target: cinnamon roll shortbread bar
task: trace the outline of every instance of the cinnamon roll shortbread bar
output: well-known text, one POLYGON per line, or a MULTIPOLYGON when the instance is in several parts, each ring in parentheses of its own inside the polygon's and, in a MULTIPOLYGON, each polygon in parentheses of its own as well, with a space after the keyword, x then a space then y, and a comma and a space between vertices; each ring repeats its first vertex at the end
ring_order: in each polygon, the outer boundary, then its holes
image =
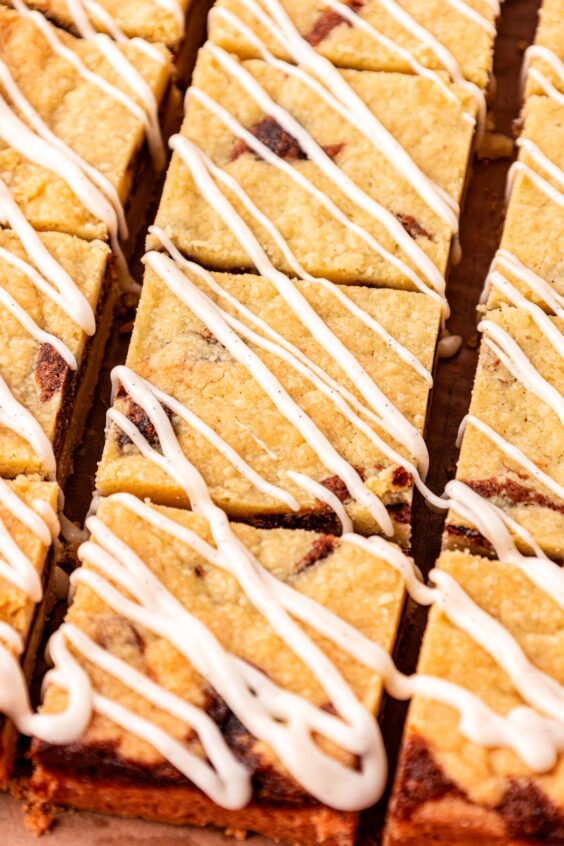
POLYGON ((484 0, 454 2, 447 0, 351 0, 343 3, 338 0, 297 2, 292 0, 219 0, 210 19, 210 39, 243 58, 259 58, 256 47, 238 22, 256 32, 275 56, 286 59, 291 57, 295 40, 288 36, 289 30, 302 38, 336 66, 361 70, 392 71, 433 76, 429 71, 448 73, 455 82, 466 80, 485 90, 491 76, 497 5, 484 0))
POLYGON ((57 480, 63 484, 71 469, 73 451, 81 435, 111 325, 116 294, 115 273, 108 246, 100 241, 88 241, 56 232, 38 234, 19 218, 19 231, 0 230, 0 476, 10 478, 26 473, 57 480))
POLYGON ((546 312, 562 316, 564 312, 564 143, 564 100, 532 94, 525 102, 523 131, 518 141, 519 157, 510 170, 508 186, 509 200, 501 243, 486 284, 488 308, 494 308, 503 302, 523 307, 527 305, 523 298, 546 312))
MULTIPOLYGON (((139 50, 134 45, 78 39, 52 25, 43 15, 18 6, 18 11, 1 7, 0 14, 0 171, 3 182, 31 226, 38 231, 62 232, 86 239, 111 240, 114 251, 130 254, 145 217, 156 175, 166 163, 166 138, 178 116, 178 93, 171 83, 171 61, 167 49, 156 45, 156 57, 139 50)), ((0 208, 0 222, 15 228, 12 220, 0 208)))
POLYGON ((0 563, 0 659, 2 671, 2 684, 0 688, 0 789, 5 788, 12 771, 18 732, 8 715, 18 718, 19 727, 24 728, 29 709, 27 702, 27 684, 31 675, 46 616, 54 601, 55 590, 52 542, 58 531, 56 512, 58 493, 57 485, 51 482, 42 482, 36 477, 19 476, 13 481, 0 480, 0 529, 2 556, 0 563))
MULTIPOLYGON (((368 540, 352 535, 340 539, 307 531, 263 530, 240 524, 227 524, 216 509, 209 522, 200 514, 147 504, 130 495, 120 494, 101 500, 96 516, 88 520, 92 538, 78 551, 83 564, 74 577, 76 592, 65 622, 50 644, 55 667, 40 713, 40 738, 60 729, 58 743, 36 738, 31 751, 35 767, 30 789, 38 823, 44 806, 61 805, 182 824, 219 826, 239 835, 256 830, 278 841, 348 846, 354 842, 360 809, 375 800, 386 782, 382 743, 376 719, 382 694, 382 679, 374 667, 387 667, 403 602, 403 578, 398 570, 407 560, 396 547, 383 543, 383 555, 368 540)), ((202 490, 200 504, 209 518, 209 502, 202 490)))
MULTIPOLYGON (((564 390, 564 361, 562 355, 562 319, 520 308, 503 307, 488 313, 480 325, 483 335, 482 344, 469 413, 466 420, 456 478, 496 506, 522 531, 515 537, 521 549, 530 550, 532 539, 550 556, 561 561, 564 557, 564 409, 562 397, 564 390)), ((454 511, 447 516, 445 539, 446 545, 491 553, 491 547, 477 528, 454 511)))
POLYGON ((418 674, 434 686, 435 696, 416 696, 411 704, 388 817, 385 846, 413 846, 425 843, 440 844, 504 846, 523 844, 560 844, 564 837, 564 764, 561 714, 564 677, 564 614, 555 583, 538 573, 538 559, 528 574, 510 562, 475 557, 465 552, 444 552, 436 565, 443 584, 457 584, 473 604, 474 633, 467 631, 454 614, 436 607, 432 609, 419 661, 418 674))
MULTIPOLYGON (((364 284, 430 292, 436 298, 443 296, 451 246, 458 228, 458 205, 462 198, 474 131, 475 101, 464 87, 448 84, 449 98, 428 79, 400 74, 336 69, 329 65, 319 77, 312 71, 272 59, 242 61, 209 41, 200 52, 181 133, 170 141, 174 151, 156 221, 183 254, 214 270, 275 268, 294 275, 313 274, 341 284, 364 284)), ((148 248, 160 248, 159 239, 150 235, 148 248)))
POLYGON ((539 22, 534 43, 525 53, 526 91, 527 96, 533 94, 543 94, 556 97, 564 95, 564 9, 560 0, 543 0, 539 13, 539 22))
MULTIPOLYGON (((186 28, 186 17, 191 0, 94 0, 21 0, 29 9, 38 11, 59 26, 78 36, 88 37, 94 32, 106 33, 120 41, 135 38, 164 45, 175 55, 181 50, 186 28)), ((1 0, 6 6, 12 5, 11 0, 1 0)))
POLYGON ((176 262, 164 253, 152 252, 145 257, 148 265, 126 366, 114 370, 115 401, 96 485, 105 494, 124 490, 166 505, 190 504, 181 482, 166 461, 175 465, 173 435, 181 451, 199 469, 216 503, 232 518, 262 526, 304 527, 340 533, 343 523, 365 533, 382 531, 408 546, 414 474, 426 472, 427 455, 423 437, 435 349, 440 323, 440 306, 422 294, 290 279, 280 274, 272 280, 252 275, 211 273, 177 255, 176 262), (167 412, 160 428, 151 410, 155 402, 167 412))

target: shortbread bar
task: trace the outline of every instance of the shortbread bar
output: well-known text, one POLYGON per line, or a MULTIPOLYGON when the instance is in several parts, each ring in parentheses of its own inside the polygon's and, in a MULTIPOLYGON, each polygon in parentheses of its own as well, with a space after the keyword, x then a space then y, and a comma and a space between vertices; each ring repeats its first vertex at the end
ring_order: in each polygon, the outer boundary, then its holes
MULTIPOLYGON (((388 818, 386 846, 418 846, 422 844, 453 844, 457 846, 562 843, 564 819, 564 758, 557 752, 554 767, 534 773, 512 749, 481 746, 468 740, 460 731, 459 714, 452 706, 418 696, 411 705, 388 818)), ((533 666, 560 685, 564 682, 564 613, 561 607, 514 566, 457 552, 443 553, 437 565, 455 579, 472 600, 510 634, 533 666)), ((497 715, 505 716, 526 704, 512 681, 495 659, 437 608, 432 609, 417 672, 448 681, 475 695, 497 715)))
MULTIPOLYGON (((58 231, 88 239, 109 239, 113 229, 117 237, 122 205, 130 232, 124 251, 131 250, 140 227, 144 222, 155 176, 148 147, 150 137, 156 165, 164 165, 163 151, 159 149, 157 115, 149 133, 144 126, 144 102, 140 98, 138 83, 132 89, 103 56, 93 42, 75 38, 41 18, 49 34, 30 16, 0 6, 0 59, 5 65, 2 82, 3 116, 0 122, 0 174, 28 221, 37 231, 58 231), (75 56, 79 67, 60 51, 66 51, 75 56)), ((171 64, 168 51, 160 46, 161 63, 129 44, 118 48, 140 74, 156 104, 161 107, 160 122, 169 125, 178 112, 178 95, 170 84, 171 64)), ((126 233, 121 226, 122 242, 126 233)))
MULTIPOLYGON (((341 501, 360 532, 378 531, 378 526, 367 505, 354 498, 341 477, 328 467, 316 446, 316 435, 311 439, 276 406, 277 392, 269 394, 253 376, 257 366, 238 361, 190 306, 190 293, 182 302, 161 277, 148 268, 127 360, 127 367, 184 406, 219 437, 217 444, 170 408, 168 412, 183 452, 203 475, 215 501, 233 518, 262 526, 304 527, 340 532, 340 521, 321 495, 327 490, 341 501), (318 485, 317 490, 309 490, 291 472, 303 474, 318 485), (293 511, 287 499, 288 493, 296 499, 293 511), (235 459, 225 453, 226 446, 235 452, 235 459), (259 489, 267 483, 279 490, 259 489), (242 459, 246 468, 233 463, 242 459), (252 470, 261 478, 249 478, 252 470)), ((400 459, 415 461, 390 422, 398 441, 380 429, 352 371, 345 372, 265 277, 211 273, 211 287, 196 272, 176 270, 181 284, 193 284, 230 316, 241 319, 245 330, 258 329, 240 310, 246 309, 263 324, 253 339, 238 333, 337 452, 356 472, 370 491, 382 499, 392 519, 396 539, 406 546, 409 538, 413 478, 400 459), (357 416, 351 419, 320 386, 319 379, 349 393, 344 402, 357 416), (301 357, 314 381, 283 357, 291 344, 291 358, 301 357), (396 452, 397 459, 384 452, 369 436, 373 430, 396 452), (265 339, 277 345, 277 350, 260 348, 265 339)), ((432 368, 441 309, 425 295, 358 287, 324 288, 318 282, 289 282, 364 368, 367 374, 417 433, 423 433, 430 385, 424 371, 418 371, 358 316, 351 313, 337 297, 345 295, 351 305, 364 311, 365 318, 375 320, 428 371, 432 368)), ((141 454, 114 422, 110 428, 96 483, 104 494, 125 490, 167 505, 189 504, 177 480, 141 454)), ((114 408, 132 421, 153 448, 160 449, 159 437, 145 412, 118 383, 114 408)))
MULTIPOLYGON (((552 300, 564 297, 564 209, 562 201, 564 182, 561 169, 564 165, 564 105, 551 98, 531 95, 527 100, 524 112, 525 120, 520 143, 519 163, 512 184, 501 246, 505 258, 497 261, 495 267, 522 295, 549 312, 552 300)), ((493 309, 503 302, 508 302, 508 289, 492 284, 487 305, 493 309)))
MULTIPOLYGON (((241 62, 210 44, 200 51, 180 142, 176 145, 156 221, 183 253, 210 268, 220 270, 255 269, 247 248, 243 245, 237 220, 243 219, 271 262, 281 271, 295 273, 283 243, 307 272, 344 284, 366 284, 407 289, 443 288, 457 216, 442 192, 446 192, 456 204, 461 200, 473 138, 473 121, 464 119, 476 108, 471 96, 458 86, 451 87, 457 99, 452 103, 430 80, 400 74, 342 71, 343 79, 402 147, 419 173, 409 182, 402 163, 392 155, 389 160, 378 150, 378 132, 363 118, 343 114, 343 101, 337 107, 297 76, 258 60, 241 62), (220 213, 215 196, 203 183, 202 171, 210 171, 233 210, 228 222, 220 213), (192 163, 198 149, 209 161, 192 163), (437 201, 443 210, 430 208, 437 201), (251 147, 257 139, 261 149, 251 147)), ((157 239, 149 236, 148 248, 160 247, 157 239)))
MULTIPOLYGON (((559 397, 564 389, 564 364, 557 348, 564 322, 557 318, 548 318, 553 328, 552 339, 544 333, 526 309, 506 308, 488 313, 488 320, 494 329, 485 328, 470 409, 470 416, 463 439, 456 478, 499 507, 531 533, 547 554, 561 561, 564 557, 564 500, 561 493, 564 482, 564 431, 559 414, 559 397), (522 368, 517 357, 510 355, 514 344, 529 364, 522 368), (511 369, 500 359, 498 350, 502 352, 511 369), (505 334, 499 337, 498 328, 505 334), (493 349, 487 341, 494 341, 493 349)), ((449 513, 446 525, 446 540, 449 545, 492 552, 476 529, 453 513, 449 513)))
MULTIPOLYGON (((237 579, 195 550, 194 543, 211 543, 210 529, 203 518, 185 510, 153 507, 123 496, 101 500, 97 515, 102 524, 91 524, 94 540, 80 551, 86 580, 98 573, 95 590, 80 580, 65 623, 57 636, 73 643, 73 654, 88 674, 93 690, 94 713, 82 737, 71 744, 58 746, 35 740, 33 746, 34 773, 31 789, 36 805, 53 804, 182 824, 213 825, 235 832, 258 831, 278 841, 348 846, 354 842, 359 813, 334 809, 313 798, 302 785, 300 772, 293 777, 268 742, 253 735, 244 724, 245 711, 234 712, 208 679, 215 670, 208 664, 205 678, 171 642, 151 628, 155 615, 144 618, 148 625, 116 611, 115 587, 110 598, 100 580, 107 578, 96 565, 100 555, 114 554, 108 546, 108 537, 120 556, 129 556, 130 580, 144 565, 147 585, 158 579, 160 599, 173 602, 179 625, 196 620, 229 656, 284 695, 290 692, 310 707, 336 717, 338 705, 327 700, 326 680, 304 663, 250 601, 237 579), (175 742, 203 765, 212 727, 217 733, 214 746, 219 761, 218 744, 225 747, 244 770, 231 776, 251 778, 252 792, 246 805, 230 808, 214 801, 170 761, 175 742), (206 738, 180 714, 172 699, 186 710, 197 709, 200 721, 210 718, 206 738), (157 729, 167 739, 164 755, 153 746, 157 729), (180 531, 196 533, 192 542, 173 536, 180 531), (142 721, 134 729, 129 714, 142 721), (160 690, 160 708, 153 696, 160 690), (102 669, 101 660, 113 663, 102 669)), ((322 606, 388 653, 392 647, 403 602, 403 578, 390 564, 346 541, 305 531, 261 530, 246 525, 230 524, 236 540, 285 588, 322 606)), ((347 682, 349 693, 369 715, 369 725, 380 709, 382 679, 314 630, 311 616, 307 628, 297 624, 347 682)), ((354 756, 319 735, 314 744, 331 760, 354 768, 354 756)), ((53 683, 48 687, 42 711, 45 716, 65 708, 66 692, 53 683)), ((343 799, 341 790, 334 796, 337 804, 343 799)), ((114 559, 115 575, 122 565, 114 559)))
POLYGON ((12 232, 0 229, 0 373, 4 386, 2 397, 2 412, 12 420, 9 427, 4 417, 0 429, 0 476, 12 478, 21 473, 36 473, 46 478, 54 474, 53 459, 56 463, 57 478, 62 484, 72 467, 72 452, 80 437, 93 392, 111 323, 116 289, 109 248, 99 240, 89 242, 59 233, 42 233, 40 241, 59 266, 59 275, 67 273, 70 284, 77 287, 72 296, 66 286, 59 291, 33 265, 19 238, 12 232), (95 319, 96 331, 92 335, 77 324, 73 308, 83 297, 87 315, 95 319), (47 441, 44 453, 37 446, 37 435, 30 434, 31 421, 39 425, 47 441), (43 284, 44 290, 38 287, 38 279, 43 284), (25 425, 20 417, 26 415, 25 425))
MULTIPOLYGON (((258 1, 259 9, 275 23, 279 21, 276 7, 280 5, 302 37, 335 65, 359 70, 394 71, 416 74, 422 67, 443 71, 454 68, 463 77, 485 90, 489 82, 492 66, 496 13, 494 5, 483 0, 457 4, 444 0, 406 0, 385 4, 377 0, 349 0, 345 4, 306 2, 285 0, 272 8, 266 0, 258 1)), ((211 16, 210 37, 217 43, 244 58, 257 58, 257 51, 232 20, 219 13, 211 16)), ((239 0, 220 0, 216 8, 225 9, 254 31, 273 53, 281 58, 287 58, 284 47, 254 15, 252 6, 239 0)))
POLYGON ((529 50, 527 61, 528 68, 534 72, 528 74, 526 89, 527 95, 539 93, 553 95, 555 90, 561 96, 564 91, 564 12, 561 0, 544 0, 539 13, 539 23, 535 38, 534 46, 529 50))
MULTIPOLYGON (((3 558, 8 556, 6 535, 15 544, 20 554, 26 558, 30 569, 36 573, 44 596, 35 601, 23 589, 4 577, 0 577, 0 652, 6 650, 17 656, 15 641, 11 643, 8 634, 20 639, 24 648, 21 657, 21 666, 26 680, 31 676, 35 657, 46 615, 54 600, 54 569, 50 551, 48 523, 42 527, 44 536, 40 537, 14 513, 14 506, 10 499, 21 501, 26 508, 36 511, 35 520, 42 516, 42 508, 46 508, 48 513, 56 514, 58 490, 57 484, 39 481, 37 477, 18 476, 14 481, 5 482, 0 480, 0 524, 4 538, 3 558)), ((0 789, 5 788, 12 770, 17 737, 17 733, 12 723, 0 713, 0 789)), ((10 687, 15 694, 16 685, 9 675, 8 663, 3 656, 2 669, 2 684, 10 687)), ((20 563, 18 570, 22 572, 20 563)))
MULTIPOLYGON (((169 2, 155 2, 155 0, 97 0, 96 4, 85 0, 70 3, 65 0, 26 0, 26 7, 42 12, 47 18, 76 35, 81 34, 76 19, 85 16, 92 28, 101 32, 114 33, 116 27, 128 38, 138 37, 150 42, 155 42, 163 44, 176 54, 181 48, 184 35, 186 14, 191 0, 169 0, 169 2)), ((8 5, 8 0, 1 0, 8 5)))

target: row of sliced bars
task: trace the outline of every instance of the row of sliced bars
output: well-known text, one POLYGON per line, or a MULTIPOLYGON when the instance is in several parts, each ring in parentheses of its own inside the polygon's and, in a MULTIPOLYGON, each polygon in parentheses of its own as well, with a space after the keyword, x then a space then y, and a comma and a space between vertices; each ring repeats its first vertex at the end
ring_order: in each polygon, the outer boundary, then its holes
MULTIPOLYGON (((453 510, 448 514, 438 568, 455 576, 477 605, 505 628, 531 665, 559 686, 564 682, 562 631, 564 623, 563 595, 551 588, 551 577, 561 580, 564 555, 564 430, 561 411, 564 388, 564 266, 562 261, 564 238, 564 11, 560 2, 545 0, 534 45, 525 55, 525 96, 518 161, 511 170, 507 216, 500 247, 490 272, 484 298, 482 343, 470 409, 471 418, 464 433, 456 477, 528 532, 530 537, 513 537, 529 568, 512 548, 496 546, 496 538, 453 510), (508 336, 539 375, 524 380, 514 355, 503 361, 492 341, 503 339, 506 351, 508 336), (509 443, 532 463, 528 466, 506 450, 509 443), (484 429, 483 422, 502 438, 496 444, 484 429), (543 551, 553 563, 546 571, 543 551)), ((513 750, 481 747, 464 736, 457 712, 446 705, 417 698, 411 704, 391 806, 386 844, 439 843, 560 843, 564 833, 564 765, 557 747, 554 760, 534 771, 513 750)), ((480 645, 436 607, 432 609, 417 670, 470 688, 497 713, 505 716, 529 704, 533 684, 510 676, 485 644, 480 645)))
MULTIPOLYGON (((343 715, 328 680, 277 632, 242 586, 240 570, 227 571, 196 538, 218 544, 216 519, 206 494, 233 521, 229 529, 259 565, 297 595, 305 595, 355 629, 357 634, 381 648, 380 659, 392 653, 405 596, 404 581, 386 555, 411 566, 398 547, 354 544, 384 528, 405 551, 409 546, 414 464, 421 446, 442 313, 441 292, 453 245, 452 209, 462 201, 473 146, 478 103, 490 77, 496 14, 487 2, 474 18, 468 4, 406 2, 410 25, 398 21, 396 4, 368 2, 320 10, 316 4, 219 2, 209 19, 210 40, 200 53, 156 220, 148 238, 144 284, 126 365, 114 371, 114 403, 96 486, 102 495, 81 560, 76 593, 60 638, 72 643, 96 693, 91 719, 77 742, 57 744, 36 739, 33 746, 36 823, 51 803, 178 823, 218 825, 232 832, 259 831, 275 839, 302 843, 349 844, 357 837, 359 811, 345 802, 346 779, 331 803, 303 786, 309 757, 302 751, 303 774, 291 769, 287 750, 245 723, 245 712, 213 661, 202 666, 190 650, 190 638, 177 639, 195 617, 224 651, 245 661, 279 690, 290 690, 325 713, 343 715), (170 700, 155 699, 155 686, 198 708, 199 720, 210 720, 250 781, 253 795, 234 807, 173 749, 211 758, 202 736, 170 700), (163 635, 161 611, 135 580, 144 576, 164 601, 177 600, 170 632, 163 635), (108 591, 107 579, 124 588, 124 566, 134 609, 108 591), (321 56, 328 59, 317 79, 312 68, 321 56), (288 43, 279 40, 281 26, 292 33, 288 43), (410 160, 406 166, 396 148, 398 141, 410 160), (350 538, 339 538, 344 519, 350 538), (444 72, 445 50, 452 75, 444 72), (195 472, 207 494, 197 490, 195 472)), ((382 697, 382 677, 309 621, 300 631, 322 649, 361 704, 376 718, 382 697)), ((49 685, 43 713, 55 715, 68 705, 61 685, 49 685)), ((351 765, 350 753, 320 737, 330 774, 335 760, 351 765)))
MULTIPOLYGON (((403 580, 385 557, 334 535, 340 528, 334 512, 365 536, 383 528, 407 549, 413 476, 403 464, 415 462, 421 443, 432 367, 441 318, 440 283, 447 271, 452 242, 449 208, 461 201, 470 157, 477 100, 463 78, 483 89, 488 75, 496 14, 491 3, 474 18, 469 4, 444 2, 432 16, 427 4, 412 3, 414 19, 454 54, 453 82, 412 72, 416 62, 443 67, 436 41, 420 38, 379 2, 350 6, 369 29, 345 17, 345 11, 284 8, 302 33, 270 44, 270 36, 284 21, 276 4, 264 4, 270 18, 262 32, 250 5, 218 4, 211 23, 211 42, 201 52, 186 115, 148 247, 152 250, 126 368, 115 371, 116 400, 98 484, 105 497, 90 525, 94 542, 82 547, 77 592, 54 655, 59 672, 49 687, 43 714, 56 715, 70 706, 61 673, 61 643, 70 643, 94 690, 82 689, 94 713, 77 741, 34 741, 36 811, 51 802, 175 822, 214 823, 235 831, 252 830, 303 843, 350 843, 355 836, 359 813, 312 797, 284 757, 243 725, 230 691, 195 669, 186 639, 188 616, 197 618, 228 653, 238 655, 271 683, 301 695, 323 712, 343 714, 328 696, 329 684, 276 634, 236 579, 173 527, 189 528, 202 540, 211 540, 210 527, 200 516, 170 506, 187 506, 193 489, 186 482, 186 458, 201 475, 215 503, 239 523, 229 530, 282 583, 313 599, 390 653, 404 600, 403 580), (215 726, 252 781, 253 798, 238 809, 213 800, 214 790, 198 790, 184 760, 187 751, 204 761, 202 739, 179 714, 178 701, 195 705, 215 726), (307 43, 347 71, 328 80, 329 93, 263 50, 300 62, 307 43), (411 163, 399 165, 398 152, 374 119, 410 154, 411 163), (376 50, 373 27, 402 46, 376 50), (113 583, 135 598, 135 610, 111 593, 113 583), (209 267, 211 274, 184 263, 182 256, 209 267), (259 268, 262 277, 228 271, 259 268), (303 276, 294 286, 279 271, 303 276), (153 689, 176 694, 175 706, 153 689), (232 328, 248 342, 243 353, 232 328), (167 612, 179 631, 165 627, 167 612), (223 199, 209 183, 221 182, 223 199), (145 496, 158 505, 143 510, 145 496)), ((378 713, 381 677, 335 644, 329 634, 312 636, 368 712, 378 713)), ((328 758, 351 764, 346 751, 332 748, 328 758)))
POLYGON ((74 448, 80 441, 112 325, 119 285, 127 276, 126 263, 132 254, 165 163, 158 155, 159 134, 165 141, 180 119, 180 96, 174 81, 186 68, 183 43, 196 37, 185 4, 160 6, 150 3, 103 3, 92 13, 93 4, 73 3, 74 26, 69 17, 70 3, 0 4, 0 444, 0 689, 0 787, 5 789, 13 769, 17 730, 6 714, 25 719, 27 688, 44 624, 55 600, 55 565, 62 489, 72 469, 74 448), (99 21, 100 8, 113 41, 79 37, 99 21), (113 227, 123 212, 123 222, 114 238, 113 227))

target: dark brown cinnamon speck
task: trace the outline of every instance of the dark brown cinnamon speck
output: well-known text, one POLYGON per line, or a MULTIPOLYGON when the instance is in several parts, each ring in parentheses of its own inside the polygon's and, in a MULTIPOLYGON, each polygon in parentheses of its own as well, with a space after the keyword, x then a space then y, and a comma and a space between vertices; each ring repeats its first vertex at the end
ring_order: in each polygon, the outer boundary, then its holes
POLYGON ((38 353, 35 368, 35 378, 40 389, 40 398, 42 402, 48 402, 56 392, 61 391, 70 375, 71 371, 69 366, 53 346, 47 343, 41 343, 38 353))
MULTIPOLYGON (((272 152, 282 159, 303 159, 308 158, 297 140, 289 133, 284 130, 273 117, 267 116, 261 121, 250 127, 249 131, 272 152)), ((237 139, 232 149, 231 160, 235 160, 241 155, 249 150, 247 143, 242 139, 237 139)))
POLYGON ((465 795, 452 780, 447 777, 443 770, 434 758, 425 740, 417 734, 412 734, 406 741, 398 775, 390 812, 398 819, 409 819, 418 807, 424 803, 438 800, 447 795, 461 797, 465 795))
POLYGON ((309 568, 331 555, 335 548, 337 543, 336 538, 332 535, 324 535, 316 540, 309 551, 295 564, 295 573, 300 573, 309 568))
POLYGON ((433 236, 411 215, 400 213, 395 215, 397 219, 408 233, 414 240, 420 237, 423 237, 433 241, 433 236))
MULTIPOLYGON (((152 447, 160 447, 159 439, 156 430, 149 417, 142 407, 135 403, 127 393, 121 384, 119 385, 116 392, 116 399, 123 399, 127 401, 128 408, 125 413, 127 417, 138 429, 152 447)), ((122 449, 132 442, 124 432, 120 431, 117 437, 119 447, 122 449)), ((172 420, 172 412, 167 407, 162 406, 169 420, 172 420)))
MULTIPOLYGON (((352 24, 344 17, 334 10, 328 9, 321 13, 309 31, 303 36, 308 43, 314 47, 319 45, 334 29, 342 24, 346 24, 349 28, 352 24)), ((346 4, 353 12, 358 12, 364 4, 365 0, 349 0, 346 4)))

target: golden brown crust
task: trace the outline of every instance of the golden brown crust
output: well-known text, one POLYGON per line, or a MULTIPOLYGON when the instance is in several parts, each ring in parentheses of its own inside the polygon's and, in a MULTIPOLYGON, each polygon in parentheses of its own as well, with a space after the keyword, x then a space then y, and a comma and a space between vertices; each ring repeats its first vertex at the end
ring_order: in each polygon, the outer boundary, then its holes
POLYGON ((51 772, 39 765, 35 770, 32 783, 36 805, 31 808, 32 815, 40 815, 42 804, 68 805, 80 809, 182 825, 204 826, 212 824, 240 837, 247 832, 264 833, 276 841, 297 842, 306 846, 353 846, 359 814, 338 812, 321 806, 294 807, 282 804, 260 804, 254 801, 242 810, 232 811, 221 808, 194 788, 187 786, 158 787, 142 784, 125 784, 108 780, 96 783, 95 779, 87 781, 68 772, 51 772))

